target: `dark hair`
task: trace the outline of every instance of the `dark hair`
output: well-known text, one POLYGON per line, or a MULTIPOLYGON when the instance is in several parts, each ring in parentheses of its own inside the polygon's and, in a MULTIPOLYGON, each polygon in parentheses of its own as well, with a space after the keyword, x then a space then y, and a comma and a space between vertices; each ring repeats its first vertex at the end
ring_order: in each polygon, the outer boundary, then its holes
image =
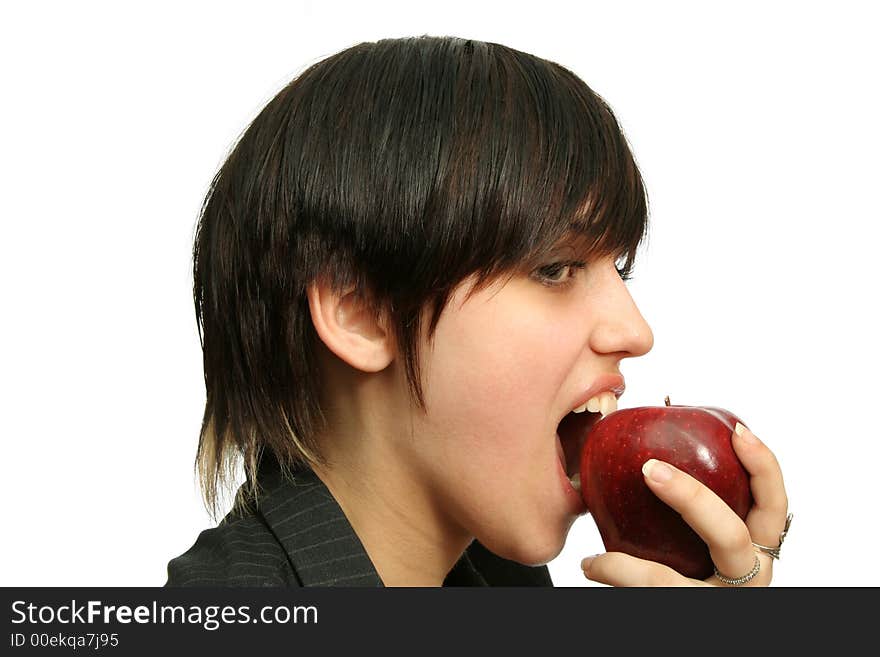
POLYGON ((315 437, 326 421, 319 400, 321 381, 306 288, 321 279, 340 292, 354 287, 379 315, 387 312, 405 367, 412 396, 424 411, 417 342, 423 327, 423 310, 430 310, 427 335, 430 339, 453 289, 468 276, 477 275, 475 291, 501 277, 524 271, 560 243, 569 243, 587 257, 626 258, 621 273, 627 277, 647 228, 648 200, 643 181, 625 138, 609 106, 578 77, 560 65, 499 44, 448 37, 425 36, 360 43, 312 65, 280 91, 247 127, 212 181, 201 210, 194 246, 194 299, 202 350, 207 397, 196 461, 209 510, 216 512, 218 485, 228 483, 238 458, 242 458, 250 492, 257 493, 256 466, 266 449, 283 467, 324 462, 315 437))

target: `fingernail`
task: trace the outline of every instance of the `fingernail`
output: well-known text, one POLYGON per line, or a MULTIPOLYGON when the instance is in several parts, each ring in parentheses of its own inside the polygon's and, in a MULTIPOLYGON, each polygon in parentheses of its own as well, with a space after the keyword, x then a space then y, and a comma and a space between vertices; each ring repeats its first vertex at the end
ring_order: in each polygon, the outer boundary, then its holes
POLYGON ((644 475, 656 482, 661 483, 671 480, 673 473, 670 467, 664 463, 655 459, 650 459, 644 463, 642 469, 644 475))
POLYGON ((590 565, 597 555, 592 555, 585 558, 581 561, 581 567, 583 571, 586 571, 590 565))
POLYGON ((738 422, 737 421, 735 428, 735 433, 742 438, 744 442, 751 443, 757 443, 757 439, 752 432, 749 431, 745 426, 738 422))

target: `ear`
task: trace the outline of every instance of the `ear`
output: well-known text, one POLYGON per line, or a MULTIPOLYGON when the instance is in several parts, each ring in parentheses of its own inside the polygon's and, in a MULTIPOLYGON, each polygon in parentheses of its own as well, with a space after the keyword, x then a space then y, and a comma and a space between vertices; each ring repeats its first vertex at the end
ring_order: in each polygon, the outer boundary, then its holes
POLYGON ((308 287, 307 296, 313 324, 317 333, 329 350, 352 367, 365 372, 377 372, 383 370, 392 362, 394 355, 393 342, 384 324, 376 319, 373 311, 356 292, 352 287, 341 294, 333 292, 329 285, 315 282, 308 287))

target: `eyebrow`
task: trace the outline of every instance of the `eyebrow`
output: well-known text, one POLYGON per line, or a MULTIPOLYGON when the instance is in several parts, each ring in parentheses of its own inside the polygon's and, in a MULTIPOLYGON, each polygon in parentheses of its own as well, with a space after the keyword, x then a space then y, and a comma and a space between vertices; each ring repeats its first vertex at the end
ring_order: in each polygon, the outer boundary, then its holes
POLYGON ((551 246, 549 252, 552 253, 564 250, 571 250, 573 257, 578 257, 587 258, 596 254, 596 249, 589 246, 589 240, 584 234, 570 228, 559 240, 551 246))
POLYGON ((583 233, 571 227, 550 249, 551 253, 561 249, 568 248, 575 252, 577 256, 585 259, 612 256, 615 260, 628 256, 629 250, 626 245, 618 245, 618 248, 609 250, 600 248, 603 242, 607 244, 615 241, 611 235, 605 235, 605 239, 596 240, 596 244, 591 244, 592 240, 583 233))

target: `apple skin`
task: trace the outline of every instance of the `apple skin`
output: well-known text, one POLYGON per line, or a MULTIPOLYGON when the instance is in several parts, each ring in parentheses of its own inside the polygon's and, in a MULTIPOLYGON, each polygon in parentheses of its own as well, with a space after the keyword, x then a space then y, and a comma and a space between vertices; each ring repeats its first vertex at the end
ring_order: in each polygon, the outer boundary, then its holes
POLYGON ((667 565, 685 576, 702 580, 712 576, 714 569, 707 545, 678 513, 658 498, 645 484, 642 466, 650 457, 665 461, 694 477, 710 488, 744 520, 753 504, 748 474, 733 451, 732 434, 736 422, 745 423, 729 411, 715 407, 670 405, 667 398, 667 406, 642 407, 617 410, 597 421, 588 431, 580 455, 581 494, 596 523, 606 550, 622 552, 667 565))

